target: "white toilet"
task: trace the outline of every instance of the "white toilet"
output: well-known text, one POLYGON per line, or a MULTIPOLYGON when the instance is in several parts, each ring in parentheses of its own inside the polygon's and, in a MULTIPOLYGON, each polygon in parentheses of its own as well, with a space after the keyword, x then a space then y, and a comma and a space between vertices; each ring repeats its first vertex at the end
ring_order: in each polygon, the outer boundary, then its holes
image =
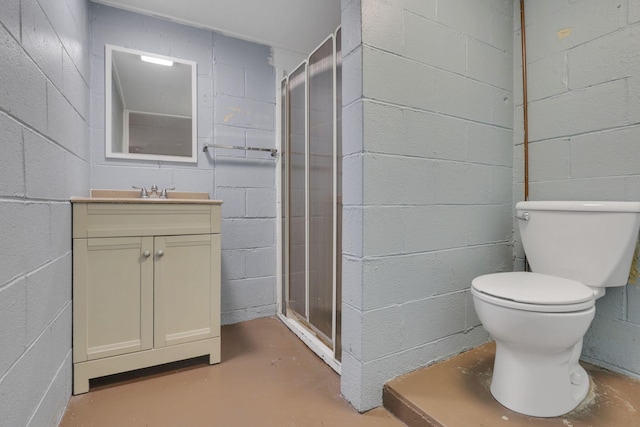
POLYGON ((582 348, 582 339, 595 315, 595 300, 605 294, 605 288, 626 285, 640 226, 640 202, 579 202, 537 201, 519 203, 515 206, 524 249, 532 271, 489 274, 473 279, 471 288, 475 309, 484 327, 496 342, 496 354, 490 392, 502 405, 516 412, 536 417, 550 417, 562 415, 574 409, 585 397, 589 390, 589 376, 578 363, 582 348))

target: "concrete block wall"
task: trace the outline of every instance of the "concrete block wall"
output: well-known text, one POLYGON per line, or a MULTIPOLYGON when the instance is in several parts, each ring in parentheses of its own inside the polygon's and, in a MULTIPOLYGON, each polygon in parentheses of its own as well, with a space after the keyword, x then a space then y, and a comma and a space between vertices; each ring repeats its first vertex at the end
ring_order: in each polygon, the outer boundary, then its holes
POLYGON ((350 0, 342 3, 343 49, 344 220, 343 227, 343 323, 342 394, 361 412, 381 404, 382 386, 389 379, 476 346, 489 338, 475 315, 469 290, 471 281, 476 275, 512 269, 512 262, 513 90, 512 1, 433 0, 427 1, 375 0, 350 0))
POLYGON ((208 153, 202 151, 203 145, 208 143, 275 148, 275 71, 270 63, 272 51, 269 47, 243 41, 212 32, 93 3, 91 9, 91 188, 128 188, 132 185, 175 187, 179 190, 208 192, 211 198, 222 199, 222 323, 232 323, 275 314, 276 308, 275 288, 276 284, 276 161, 267 153, 253 153, 234 150, 210 149, 208 153), (120 46, 196 61, 198 65, 198 164, 106 159, 104 137, 104 44, 120 46))
MULTIPOLYGON (((640 200, 640 0, 601 1, 587 0, 582 2, 542 0, 526 3, 527 58, 529 100, 530 172, 530 200, 640 200)), ((585 337, 582 359, 640 378, 640 282, 620 288, 609 288, 606 295, 597 302, 595 319, 585 337)), ((517 100, 516 117, 515 156, 514 201, 522 200, 522 97, 517 100)), ((520 27, 518 15, 515 40, 517 56, 514 61, 515 93, 521 95, 520 27)), ((522 249, 518 244, 517 257, 522 258, 522 249)))
POLYGON ((84 0, 8 0, 0 8, 0 215, 0 408, 0 426, 56 426, 64 411, 71 391, 71 209, 68 199, 73 195, 88 195, 90 169, 89 138, 89 59, 88 2, 84 0))
MULTIPOLYGON (((223 287, 222 294, 223 323, 234 323, 255 318, 276 315, 276 276, 277 260, 276 237, 276 160, 267 153, 216 149, 214 166, 215 198, 223 199, 222 244, 223 253, 222 264, 223 287)), ((214 63, 214 141, 219 144, 269 148, 276 147, 275 126, 276 88, 276 72, 271 63, 271 48, 218 34, 214 34, 213 41, 214 63)))

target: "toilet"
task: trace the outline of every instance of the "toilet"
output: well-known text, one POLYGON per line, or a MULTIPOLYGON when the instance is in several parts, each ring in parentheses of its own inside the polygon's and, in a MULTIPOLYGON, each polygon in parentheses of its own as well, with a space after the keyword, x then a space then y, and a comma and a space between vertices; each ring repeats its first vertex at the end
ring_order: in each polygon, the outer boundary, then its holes
POLYGON ((475 308, 481 322, 496 343, 496 353, 490 390, 495 399, 504 406, 516 412, 537 417, 552 417, 562 415, 574 409, 587 396, 590 381, 586 372, 579 364, 583 337, 595 315, 595 300, 605 295, 605 287, 626 286, 640 227, 640 202, 610 202, 529 201, 516 203, 516 216, 525 253, 532 272, 509 272, 484 275, 473 279, 471 289, 475 308))

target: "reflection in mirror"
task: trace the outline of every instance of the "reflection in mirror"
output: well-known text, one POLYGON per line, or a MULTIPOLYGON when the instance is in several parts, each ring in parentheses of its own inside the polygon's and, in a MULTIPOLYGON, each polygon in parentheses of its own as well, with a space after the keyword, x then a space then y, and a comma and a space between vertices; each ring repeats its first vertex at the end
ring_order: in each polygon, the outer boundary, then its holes
POLYGON ((106 108, 105 113, 106 157, 162 161, 197 162, 196 85, 196 63, 189 61, 118 47, 107 45, 105 59, 106 92, 105 97, 106 108))

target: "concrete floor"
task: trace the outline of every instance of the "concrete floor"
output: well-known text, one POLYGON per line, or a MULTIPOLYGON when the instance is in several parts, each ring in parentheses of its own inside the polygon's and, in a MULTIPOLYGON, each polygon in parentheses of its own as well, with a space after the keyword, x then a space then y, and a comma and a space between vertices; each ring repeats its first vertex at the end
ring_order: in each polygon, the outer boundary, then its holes
POLYGON ((91 381, 90 393, 72 397, 60 425, 64 427, 107 427, 151 426, 192 427, 208 426, 233 427, 273 426, 282 427, 332 426, 401 427, 405 425, 381 407, 364 414, 357 413, 340 395, 339 376, 313 353, 277 319, 267 318, 222 327, 222 363, 209 366, 205 357, 91 381))
POLYGON ((495 352, 495 343, 489 343, 450 359, 394 379, 386 384, 384 394, 385 407, 411 427, 525 427, 640 427, 640 381, 583 363, 591 378, 591 389, 586 399, 573 411, 563 416, 554 418, 535 418, 513 412, 500 405, 489 392, 495 352))
POLYGON ((222 364, 209 366, 206 357, 94 380, 89 393, 72 397, 60 426, 65 427, 117 426, 192 427, 218 426, 227 427, 262 426, 401 427, 407 425, 411 427, 640 427, 640 382, 584 363, 592 379, 592 389, 586 400, 574 411, 562 417, 544 419, 525 416, 508 410, 495 401, 489 391, 495 348, 494 344, 490 343, 447 360, 394 379, 385 385, 384 404, 391 412, 381 408, 359 415, 340 395, 339 377, 276 318, 267 318, 222 327, 222 364))

